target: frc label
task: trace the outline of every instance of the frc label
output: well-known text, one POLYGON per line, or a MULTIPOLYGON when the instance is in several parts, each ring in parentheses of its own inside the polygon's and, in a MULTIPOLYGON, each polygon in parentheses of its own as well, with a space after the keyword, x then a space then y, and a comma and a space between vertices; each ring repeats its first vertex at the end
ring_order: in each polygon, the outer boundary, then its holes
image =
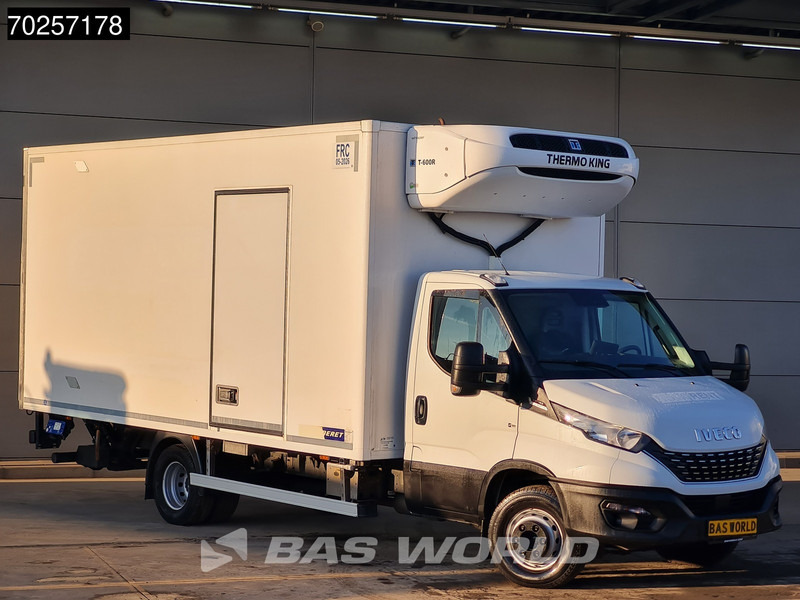
POLYGON ((340 169, 349 169, 358 170, 358 135, 353 136, 337 136, 334 146, 334 157, 333 168, 340 169))
POLYGON ((335 166, 347 168, 351 167, 354 153, 352 147, 353 143, 347 142, 349 143, 337 143, 335 150, 335 166))

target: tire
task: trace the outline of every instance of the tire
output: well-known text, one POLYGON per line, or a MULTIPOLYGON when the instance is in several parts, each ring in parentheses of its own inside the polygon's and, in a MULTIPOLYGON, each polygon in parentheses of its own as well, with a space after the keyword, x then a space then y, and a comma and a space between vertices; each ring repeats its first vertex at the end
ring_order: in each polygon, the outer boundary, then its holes
POLYGON ((519 489, 505 497, 496 508, 491 518, 488 533, 493 552, 500 556, 500 570, 506 578, 515 583, 526 587, 549 588, 564 586, 578 574, 584 563, 571 561, 569 539, 566 532, 559 503, 552 488, 543 484, 519 489), (527 551, 518 544, 521 538, 528 541, 527 551))
POLYGON ((714 544, 701 542, 699 543, 670 546, 657 549, 657 551, 665 560, 685 562, 703 567, 710 567, 715 565, 725 559, 733 553, 739 542, 733 542, 714 544))
POLYGON ((199 473, 199 469, 195 464, 189 451, 182 444, 175 444, 163 450, 156 460, 154 470, 154 497, 157 508, 163 519, 170 524, 187 526, 202 523, 209 519, 215 504, 215 498, 210 492, 189 485, 189 477, 191 473, 199 473))
POLYGON ((237 494, 222 492, 214 492, 214 504, 207 522, 217 524, 226 522, 232 517, 239 503, 240 496, 237 494))

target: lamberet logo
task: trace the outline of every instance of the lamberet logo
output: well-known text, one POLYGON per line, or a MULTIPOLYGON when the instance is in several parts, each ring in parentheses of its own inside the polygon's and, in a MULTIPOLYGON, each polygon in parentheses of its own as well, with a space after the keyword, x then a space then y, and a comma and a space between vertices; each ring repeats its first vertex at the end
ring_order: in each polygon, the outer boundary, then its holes
POLYGON ((345 442, 345 433, 344 429, 325 427, 323 427, 324 439, 327 440, 341 442, 345 442))

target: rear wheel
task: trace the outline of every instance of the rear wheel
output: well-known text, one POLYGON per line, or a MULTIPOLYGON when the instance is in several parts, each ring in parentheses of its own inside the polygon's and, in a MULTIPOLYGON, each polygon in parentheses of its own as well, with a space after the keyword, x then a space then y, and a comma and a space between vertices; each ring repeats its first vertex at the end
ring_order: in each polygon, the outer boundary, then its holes
POLYGON ((732 554, 738 545, 738 542, 733 542, 714 544, 701 542, 692 544, 669 546, 658 549, 657 552, 664 558, 671 561, 679 561, 693 564, 704 567, 714 566, 732 554))
POLYGON ((211 523, 223 523, 230 519, 234 513, 239 503, 240 495, 223 492, 214 492, 214 505, 208 520, 211 523))
POLYGON ((582 561, 571 560, 574 553, 565 528, 558 499, 550 487, 539 485, 522 488, 506 496, 500 503, 492 515, 489 526, 489 538, 495 555, 500 556, 500 571, 512 582, 528 587, 551 588, 565 585, 577 575, 583 566, 582 561))
POLYGON ((182 445, 178 444, 166 448, 157 458, 154 469, 154 496, 157 508, 163 519, 169 523, 177 525, 192 525, 204 522, 210 517, 215 504, 214 496, 198 487, 191 486, 189 481, 191 473, 199 473, 199 468, 193 461, 191 453, 182 445))

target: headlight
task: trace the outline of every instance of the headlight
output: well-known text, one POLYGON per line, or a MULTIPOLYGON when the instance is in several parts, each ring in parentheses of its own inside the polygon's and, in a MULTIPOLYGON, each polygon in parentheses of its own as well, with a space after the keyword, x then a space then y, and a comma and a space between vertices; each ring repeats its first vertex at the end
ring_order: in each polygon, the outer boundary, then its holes
POLYGON ((647 442, 648 438, 641 432, 600 420, 551 402, 557 416, 561 422, 581 430, 587 438, 605 444, 633 452, 638 452, 647 442))

